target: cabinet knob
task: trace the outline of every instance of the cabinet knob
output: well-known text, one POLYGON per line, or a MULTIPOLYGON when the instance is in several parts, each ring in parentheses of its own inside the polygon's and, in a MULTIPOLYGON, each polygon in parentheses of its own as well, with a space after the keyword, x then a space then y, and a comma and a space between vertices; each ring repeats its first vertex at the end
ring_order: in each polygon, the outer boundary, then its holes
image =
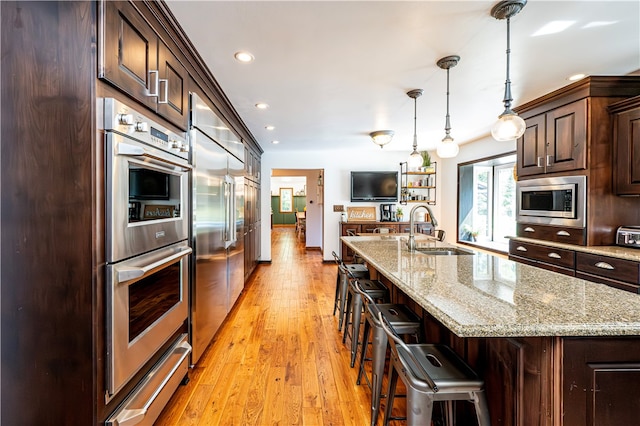
POLYGON ((595 263, 595 266, 602 269, 613 270, 615 270, 615 267, 610 264, 606 262, 601 262, 603 261, 595 263))

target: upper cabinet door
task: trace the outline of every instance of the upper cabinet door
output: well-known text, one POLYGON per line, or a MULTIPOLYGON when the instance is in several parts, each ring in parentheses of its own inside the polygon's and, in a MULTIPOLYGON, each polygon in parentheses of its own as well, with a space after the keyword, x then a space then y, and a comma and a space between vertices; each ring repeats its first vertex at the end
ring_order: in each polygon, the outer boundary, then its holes
POLYGON ((633 102, 627 109, 617 112, 614 116, 614 161, 613 165, 615 192, 619 195, 640 195, 640 97, 636 97, 633 102))
POLYGON ((186 69, 164 43, 161 40, 158 44, 159 84, 158 102, 157 109, 158 113, 166 118, 182 129, 186 129, 188 121, 188 90, 187 88, 188 76, 186 69))
POLYGON ((542 114, 530 118, 526 120, 526 127, 525 132, 522 137, 517 140, 517 173, 519 177, 544 173, 544 162, 546 150, 545 129, 545 116, 542 114))
POLYGON ((547 149, 545 162, 547 173, 584 169, 587 169, 587 119, 588 99, 583 99, 555 109, 546 114, 546 128, 547 149))
POLYGON ((155 110, 157 101, 155 92, 159 85, 157 67, 158 37, 154 31, 129 2, 103 1, 102 5, 100 50, 99 55, 99 77, 106 80, 140 102, 155 110))

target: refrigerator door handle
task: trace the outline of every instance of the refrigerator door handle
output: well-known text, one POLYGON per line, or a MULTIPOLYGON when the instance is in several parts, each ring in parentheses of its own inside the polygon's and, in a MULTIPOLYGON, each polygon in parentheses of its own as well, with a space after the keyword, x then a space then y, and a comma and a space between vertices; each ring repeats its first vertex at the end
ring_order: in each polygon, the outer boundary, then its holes
POLYGON ((235 184, 230 175, 226 175, 224 180, 225 190, 225 197, 224 201, 225 205, 225 232, 224 236, 225 240, 224 243, 225 249, 236 243, 235 232, 235 184))

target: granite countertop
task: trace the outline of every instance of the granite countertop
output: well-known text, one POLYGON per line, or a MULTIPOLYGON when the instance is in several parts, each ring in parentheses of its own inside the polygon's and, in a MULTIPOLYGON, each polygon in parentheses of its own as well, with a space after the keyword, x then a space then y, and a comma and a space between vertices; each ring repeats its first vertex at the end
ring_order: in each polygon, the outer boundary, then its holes
MULTIPOLYGON (((585 336, 603 336, 640 335, 640 296, 604 285, 564 275, 512 261, 489 253, 470 250, 474 255, 429 255, 418 251, 411 253, 406 250, 407 237, 390 235, 342 237, 342 241, 452 332, 461 337, 585 336)), ((432 241, 420 241, 417 247, 456 247, 449 244, 432 241)))

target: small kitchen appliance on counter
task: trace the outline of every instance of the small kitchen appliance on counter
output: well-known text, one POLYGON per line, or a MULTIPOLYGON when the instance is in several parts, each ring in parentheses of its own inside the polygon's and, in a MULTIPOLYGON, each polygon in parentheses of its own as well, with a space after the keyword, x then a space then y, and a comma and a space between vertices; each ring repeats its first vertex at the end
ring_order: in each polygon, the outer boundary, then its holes
POLYGON ((640 226, 621 226, 617 229, 616 238, 616 244, 620 246, 640 248, 640 226))
POLYGON ((381 204, 380 207, 380 221, 383 222, 393 222, 397 221, 396 210, 396 205, 394 204, 381 204))

